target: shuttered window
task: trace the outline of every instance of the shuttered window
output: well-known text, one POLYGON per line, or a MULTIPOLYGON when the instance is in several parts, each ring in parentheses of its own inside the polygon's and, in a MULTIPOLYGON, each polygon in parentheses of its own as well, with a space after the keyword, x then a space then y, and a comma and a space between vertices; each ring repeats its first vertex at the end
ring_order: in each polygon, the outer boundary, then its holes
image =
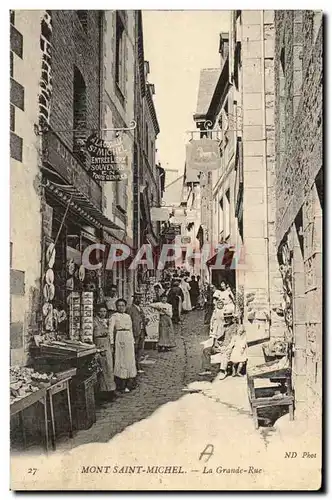
POLYGON ((121 210, 124 213, 128 212, 127 211, 127 206, 128 202, 127 191, 128 180, 126 178, 125 180, 119 181, 116 182, 116 204, 117 208, 121 210))
POLYGON ((115 75, 116 83, 122 94, 125 96, 126 80, 126 50, 125 31, 123 23, 119 13, 117 11, 116 16, 116 56, 115 75))

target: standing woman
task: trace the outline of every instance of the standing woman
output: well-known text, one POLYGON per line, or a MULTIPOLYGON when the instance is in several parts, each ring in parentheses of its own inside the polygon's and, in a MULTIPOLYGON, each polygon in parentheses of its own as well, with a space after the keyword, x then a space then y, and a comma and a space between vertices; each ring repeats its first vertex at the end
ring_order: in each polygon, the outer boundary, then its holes
POLYGON ((123 299, 118 299, 116 302, 116 312, 110 317, 109 332, 110 336, 115 346, 114 374, 118 391, 128 393, 133 386, 137 372, 135 359, 134 336, 133 337, 132 320, 130 315, 125 312, 126 310, 127 302, 123 299))
POLYGON ((205 301, 203 285, 202 286, 201 282, 199 274, 197 277, 198 289, 199 293, 197 301, 197 309, 201 309, 200 310, 204 309, 205 301))
POLYGON ((113 340, 109 334, 109 321, 107 318, 107 309, 105 305, 102 304, 97 307, 97 314, 94 319, 93 328, 93 337, 95 345, 100 352, 100 357, 101 373, 99 374, 98 381, 100 396, 103 399, 111 400, 114 399, 116 386, 114 381, 113 360, 113 340))
POLYGON ((233 314, 235 310, 235 301, 234 296, 229 285, 228 286, 224 280, 220 282, 220 289, 218 292, 218 298, 220 298, 224 303, 224 314, 233 314))
POLYGON ((170 303, 172 307, 172 313, 173 323, 179 323, 180 321, 180 316, 182 304, 184 297, 183 293, 180 287, 179 286, 179 281, 175 280, 174 280, 171 287, 167 297, 168 299, 168 303, 170 303))
POLYGON ((172 305, 167 303, 167 295, 163 294, 160 298, 160 302, 150 304, 151 307, 159 311, 160 316, 159 325, 159 330, 158 351, 167 351, 176 346, 175 338, 172 320, 172 305))
POLYGON ((191 311, 192 307, 191 306, 190 292, 189 294, 190 288, 190 287, 187 280, 184 278, 181 279, 180 287, 183 293, 184 298, 183 299, 182 306, 182 310, 183 312, 187 312, 191 311))

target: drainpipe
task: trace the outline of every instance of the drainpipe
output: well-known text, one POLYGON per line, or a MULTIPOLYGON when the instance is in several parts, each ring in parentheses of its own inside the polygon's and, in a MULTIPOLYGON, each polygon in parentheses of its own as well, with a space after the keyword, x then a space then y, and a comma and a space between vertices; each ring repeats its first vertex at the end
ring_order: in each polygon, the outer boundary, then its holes
MULTIPOLYGON (((262 86, 262 109, 263 117, 262 115, 263 138, 263 165, 265 170, 264 183, 265 224, 264 231, 264 235, 267 263, 266 284, 267 290, 268 312, 271 318, 271 308, 270 285, 270 270, 269 247, 268 217, 268 182, 267 159, 267 145, 266 122, 266 113, 265 90, 265 55, 264 32, 264 10, 261 10, 261 64, 262 86)), ((270 331, 271 322, 269 318, 269 329, 270 331)))

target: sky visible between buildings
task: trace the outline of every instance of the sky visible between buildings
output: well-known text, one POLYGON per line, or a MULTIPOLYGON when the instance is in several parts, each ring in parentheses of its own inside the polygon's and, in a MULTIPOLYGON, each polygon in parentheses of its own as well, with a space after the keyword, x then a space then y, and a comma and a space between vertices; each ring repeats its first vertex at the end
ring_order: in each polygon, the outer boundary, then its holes
POLYGON ((193 115, 196 110, 200 71, 203 68, 220 68, 219 41, 219 33, 229 30, 230 11, 143 11, 144 47, 144 56, 150 63, 149 83, 154 83, 156 93, 154 97, 156 109, 161 131, 157 143, 157 158, 165 169, 179 170, 179 175, 183 174, 185 159, 185 145, 190 137, 185 131, 195 129, 193 115))

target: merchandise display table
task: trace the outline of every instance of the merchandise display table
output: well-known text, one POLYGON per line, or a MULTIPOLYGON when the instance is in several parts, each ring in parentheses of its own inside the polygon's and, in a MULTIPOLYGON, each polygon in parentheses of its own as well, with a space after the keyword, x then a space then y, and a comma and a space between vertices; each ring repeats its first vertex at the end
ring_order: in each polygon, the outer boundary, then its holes
POLYGON ((47 386, 44 387, 35 392, 33 392, 22 398, 13 402, 10 406, 10 415, 12 416, 16 414, 19 414, 20 423, 22 431, 24 447, 26 448, 25 430, 24 425, 23 411, 38 402, 44 405, 44 410, 45 448, 47 453, 49 448, 48 437, 48 428, 47 405, 47 386))
POLYGON ((69 437, 72 438, 73 433, 72 414, 70 393, 70 389, 69 384, 72 377, 71 376, 57 382, 49 387, 47 390, 50 408, 51 423, 52 431, 52 446, 55 451, 56 447, 56 436, 55 423, 53 401, 53 396, 65 390, 67 394, 67 406, 69 421, 70 428, 69 429, 69 437))

